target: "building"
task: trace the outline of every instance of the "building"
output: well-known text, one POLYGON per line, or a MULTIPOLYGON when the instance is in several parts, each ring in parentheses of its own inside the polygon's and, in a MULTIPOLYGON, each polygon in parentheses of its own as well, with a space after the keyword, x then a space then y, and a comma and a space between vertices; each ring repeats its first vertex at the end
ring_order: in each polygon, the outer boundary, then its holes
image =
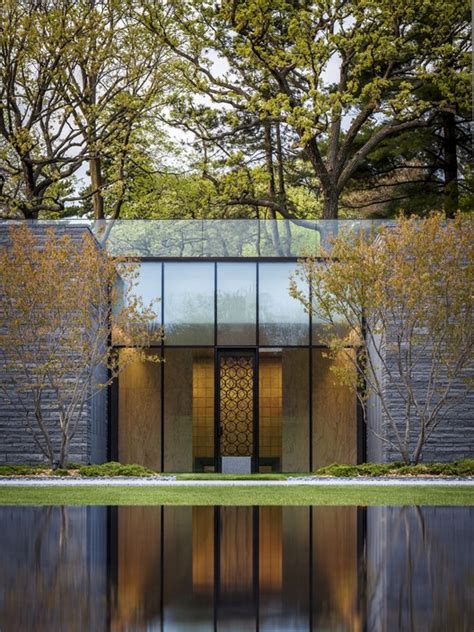
POLYGON ((164 360, 162 364, 135 363, 120 375, 114 390, 112 456, 122 462, 140 463, 165 472, 192 471, 255 472, 303 472, 335 462, 352 463, 364 460, 364 428, 357 414, 356 395, 347 388, 337 385, 321 339, 321 327, 289 293, 289 277, 296 267, 298 256, 317 253, 319 235, 316 231, 251 220, 219 221, 186 221, 168 228, 165 222, 153 222, 154 235, 144 237, 139 222, 133 233, 128 225, 114 228, 108 240, 112 252, 140 255, 141 266, 138 292, 147 300, 159 298, 159 315, 155 328, 163 327, 165 336, 162 344, 151 352, 160 354, 164 360), (284 228, 292 235, 290 244, 284 228))
MULTIPOLYGON (((149 352, 161 356, 161 363, 137 362, 125 369, 107 395, 93 399, 80 425, 71 450, 72 462, 100 462, 108 459, 128 463, 138 463, 163 472, 307 472, 332 463, 354 464, 368 460, 386 461, 395 458, 370 431, 376 427, 378 436, 388 432, 380 406, 371 406, 366 425, 354 392, 336 381, 332 367, 347 361, 343 358, 329 359, 321 339, 322 326, 287 290, 298 259, 306 255, 318 256, 319 244, 340 228, 342 222, 321 222, 312 226, 297 226, 285 221, 251 220, 122 221, 107 225, 60 224, 62 230, 81 231, 92 230, 113 254, 138 257, 141 263, 137 290, 145 302, 158 299, 152 332, 156 332, 156 344, 149 352)), ((444 461, 472 455, 470 440, 474 404, 470 395, 463 406, 455 410, 428 444, 424 459, 444 461)), ((34 462, 41 460, 9 407, 0 409, 0 462, 34 462)), ((45 225, 36 222, 35 229, 40 235, 45 225)), ((0 226, 0 240, 6 234, 5 225, 0 226)), ((117 345, 121 354, 134 351, 117 345)))

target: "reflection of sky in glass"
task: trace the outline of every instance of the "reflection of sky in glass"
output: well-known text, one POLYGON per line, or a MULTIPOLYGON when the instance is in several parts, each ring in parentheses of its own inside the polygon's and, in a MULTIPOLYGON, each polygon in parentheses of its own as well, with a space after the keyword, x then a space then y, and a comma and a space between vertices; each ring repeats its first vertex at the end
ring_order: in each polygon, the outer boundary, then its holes
MULTIPOLYGON (((133 288, 130 294, 141 299, 143 307, 147 308, 151 307, 155 315, 153 321, 149 323, 149 330, 155 332, 158 336, 158 330, 161 326, 161 313, 162 309, 161 302, 162 295, 161 278, 161 270, 162 264, 158 262, 141 262, 137 270, 133 274, 139 273, 133 281, 133 288)), ((127 287, 130 283, 130 280, 125 273, 124 276, 119 276, 117 280, 117 300, 113 310, 113 314, 118 314, 124 304, 126 297, 131 298, 127 287)), ((127 264, 121 264, 122 269, 126 268, 127 264)), ((120 338, 115 342, 120 343, 120 338)))
MULTIPOLYGON (((154 313, 157 313, 157 320, 161 321, 161 298, 162 294, 161 279, 161 268, 162 264, 158 262, 148 262, 142 261, 137 268, 138 275, 134 280, 134 286, 132 292, 133 295, 141 298, 144 306, 147 307, 152 304, 154 313)), ((118 282, 119 293, 121 288, 125 291, 127 282, 121 277, 118 282)))
POLYGON ((217 291, 218 301, 217 308, 218 334, 219 344, 255 344, 256 326, 256 264, 250 263, 219 263, 217 269, 217 291))
POLYGON ((259 265, 259 308, 260 344, 279 345, 308 344, 308 329, 309 317, 301 303, 289 295, 289 276, 296 268, 296 263, 269 263, 259 265))
POLYGON ((214 344, 214 263, 188 262, 186 263, 165 263, 164 301, 164 322, 165 344, 214 344))

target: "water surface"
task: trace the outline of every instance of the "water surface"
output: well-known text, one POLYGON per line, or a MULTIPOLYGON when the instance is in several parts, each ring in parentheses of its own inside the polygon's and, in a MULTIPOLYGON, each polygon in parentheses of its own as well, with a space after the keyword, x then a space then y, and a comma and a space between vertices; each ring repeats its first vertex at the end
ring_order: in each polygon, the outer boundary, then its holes
POLYGON ((207 631, 377 631, 472 631, 474 623, 473 589, 474 508, 456 507, 172 507, 0 507, 0 632, 86 631, 135 632, 207 631))

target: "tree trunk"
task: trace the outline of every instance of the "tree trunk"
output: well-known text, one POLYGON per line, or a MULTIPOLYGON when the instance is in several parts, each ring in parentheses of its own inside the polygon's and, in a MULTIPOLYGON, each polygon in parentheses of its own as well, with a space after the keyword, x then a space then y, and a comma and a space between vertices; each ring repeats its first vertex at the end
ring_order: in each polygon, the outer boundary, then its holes
POLYGON ((105 219, 102 189, 103 183, 100 163, 100 159, 96 156, 89 160, 89 167, 91 182, 94 217, 96 220, 105 219))
MULTIPOLYGON (((278 120, 275 124, 276 146, 278 182, 278 190, 277 195, 280 204, 287 210, 287 204, 284 171, 283 152, 282 148, 280 122, 279 124, 278 120)), ((285 239, 285 252, 287 256, 291 256, 291 232, 288 219, 284 219, 285 239)))
POLYGON ((338 219, 338 214, 339 194, 336 190, 332 189, 329 191, 324 193, 323 215, 323 219, 338 219))
MULTIPOLYGON (((273 148, 271 130, 271 125, 269 121, 265 119, 264 124, 264 145, 267 171, 269 179, 268 188, 268 194, 270 200, 277 201, 274 170, 273 161, 273 148)), ((279 256, 283 256, 284 254, 281 244, 278 229, 277 221, 272 221, 271 227, 272 231, 272 238, 273 244, 279 256)), ((274 209, 269 208, 272 220, 276 220, 276 213, 274 209)))
POLYGON ((455 115, 453 112, 445 111, 441 113, 443 128, 444 178, 444 207, 446 218, 453 218, 459 207, 458 172, 457 153, 456 126, 455 115))

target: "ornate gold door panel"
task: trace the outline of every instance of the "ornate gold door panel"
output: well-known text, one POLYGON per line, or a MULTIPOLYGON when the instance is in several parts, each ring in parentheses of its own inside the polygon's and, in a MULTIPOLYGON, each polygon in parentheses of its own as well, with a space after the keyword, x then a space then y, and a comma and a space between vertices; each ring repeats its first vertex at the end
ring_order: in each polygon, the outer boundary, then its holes
POLYGON ((219 355, 219 399, 218 403, 219 411, 220 457, 253 457, 255 400, 255 359, 253 353, 232 353, 226 352, 219 355))

